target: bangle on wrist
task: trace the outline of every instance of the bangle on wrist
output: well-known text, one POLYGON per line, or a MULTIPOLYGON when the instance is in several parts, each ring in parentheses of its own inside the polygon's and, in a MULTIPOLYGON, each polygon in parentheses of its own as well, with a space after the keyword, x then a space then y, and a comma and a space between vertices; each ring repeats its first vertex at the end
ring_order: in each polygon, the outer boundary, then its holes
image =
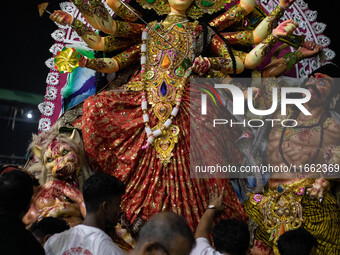
POLYGON ((288 53, 283 56, 283 57, 285 60, 286 66, 287 64, 287 69, 288 71, 292 69, 293 66, 303 59, 303 55, 301 51, 300 50, 296 50, 298 51, 288 53))
POLYGON ((89 59, 85 56, 81 56, 80 60, 79 61, 79 67, 86 67, 88 60, 89 59))
POLYGON ((207 209, 216 209, 216 206, 211 204, 207 206, 207 209))
POLYGON ((273 36, 278 39, 280 38, 276 35, 275 30, 274 28, 272 31, 273 36))

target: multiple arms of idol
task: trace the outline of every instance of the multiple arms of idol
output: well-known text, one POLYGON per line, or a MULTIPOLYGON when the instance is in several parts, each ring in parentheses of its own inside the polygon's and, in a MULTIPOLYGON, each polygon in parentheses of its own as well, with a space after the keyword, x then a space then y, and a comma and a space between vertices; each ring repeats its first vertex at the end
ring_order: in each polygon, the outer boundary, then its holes
MULTIPOLYGON (((86 59, 88 58, 83 57, 80 62, 80 66, 107 73, 115 72, 138 60, 140 56, 140 39, 142 31, 146 26, 139 24, 126 21, 114 21, 101 1, 97 0, 89 1, 89 3, 84 0, 79 1, 73 1, 76 6, 88 22, 93 28, 98 29, 108 34, 108 36, 103 37, 97 34, 91 27, 87 26, 77 19, 73 20, 72 16, 62 11, 56 11, 49 17, 54 21, 63 25, 68 24, 73 28, 89 47, 95 50, 107 52, 114 51, 124 51, 112 58, 86 59)), ((123 19, 131 20, 131 15, 123 10, 116 12, 121 15, 123 19)))
MULTIPOLYGON (((129 22, 135 19, 134 14, 126 8, 117 0, 107 0, 107 4, 119 15, 124 19, 129 21, 121 21, 113 20, 103 4, 100 0, 92 0, 88 3, 84 0, 73 1, 76 6, 91 26, 108 34, 106 37, 101 37, 90 28, 78 20, 73 20, 70 15, 61 11, 57 11, 51 15, 51 19, 62 24, 71 24, 74 29, 90 48, 106 52, 115 51, 124 51, 112 58, 90 59, 84 59, 80 62, 80 66, 90 68, 104 73, 115 72, 138 60, 141 56, 137 49, 140 49, 140 39, 141 33, 145 26, 140 24, 129 22)), ((277 41, 277 38, 271 33, 276 21, 282 17, 284 10, 292 4, 293 0, 281 0, 279 6, 252 31, 246 31, 227 33, 221 33, 231 44, 251 45, 258 44, 255 48, 248 53, 233 50, 235 56, 237 73, 242 72, 244 68, 253 69, 259 64, 277 41)), ((220 31, 236 22, 240 21, 253 10, 255 4, 253 0, 241 0, 240 3, 213 20, 209 24, 220 31)), ((233 73, 232 61, 223 41, 217 35, 211 41, 210 46, 213 52, 217 57, 209 58, 212 70, 217 70, 223 73, 233 73)), ((295 23, 289 21, 281 24, 275 31, 277 37, 284 36, 292 32, 296 27, 295 23)))
MULTIPOLYGON (((248 53, 233 50, 236 62, 236 72, 238 73, 242 72, 244 68, 253 69, 257 67, 262 61, 271 48, 276 44, 278 37, 283 37, 293 32, 297 26, 297 24, 289 20, 282 23, 275 30, 275 37, 272 32, 276 25, 278 20, 283 16, 284 10, 290 6, 294 1, 282 1, 254 30, 225 33, 220 34, 232 44, 245 45, 258 45, 248 53)), ((236 22, 240 22, 254 7, 254 1, 246 0, 248 1, 240 1, 240 4, 230 9, 226 12, 210 22, 210 25, 215 27, 218 30, 222 30, 236 22)), ((213 70, 217 70, 223 73, 233 73, 233 65, 231 61, 226 61, 226 59, 230 59, 229 51, 227 50, 223 41, 219 36, 215 36, 210 44, 212 51, 218 56, 214 58, 209 58, 213 70)))

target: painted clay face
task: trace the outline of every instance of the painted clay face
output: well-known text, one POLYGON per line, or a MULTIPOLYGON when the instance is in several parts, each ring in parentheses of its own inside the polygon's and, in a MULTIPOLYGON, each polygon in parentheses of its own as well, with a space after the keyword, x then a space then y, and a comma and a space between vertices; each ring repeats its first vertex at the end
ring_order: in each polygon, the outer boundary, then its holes
POLYGON ((310 78, 306 84, 306 88, 311 92, 311 98, 310 102, 313 104, 321 104, 327 102, 331 92, 332 88, 333 79, 329 76, 325 74, 319 73, 315 73, 313 77, 310 78))
POLYGON ((80 159, 78 155, 72 149, 68 144, 54 140, 47 148, 44 155, 44 159, 45 165, 48 171, 51 172, 53 177, 62 180, 66 180, 73 177, 78 175, 80 168, 80 159))
POLYGON ((170 6, 174 9, 180 11, 184 11, 188 9, 191 4, 192 4, 193 0, 170 0, 168 1, 170 6))

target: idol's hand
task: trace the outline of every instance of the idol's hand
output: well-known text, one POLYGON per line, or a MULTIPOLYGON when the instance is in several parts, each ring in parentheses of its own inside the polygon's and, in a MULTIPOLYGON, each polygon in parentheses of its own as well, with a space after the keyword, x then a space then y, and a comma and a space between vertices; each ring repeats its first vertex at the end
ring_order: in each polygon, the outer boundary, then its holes
POLYGON ((210 60, 206 57, 205 57, 200 56, 195 59, 192 67, 192 71, 199 74, 201 76, 209 70, 211 66, 210 60))
MULTIPOLYGON (((252 87, 252 98, 255 99, 259 99, 261 95, 261 89, 256 87, 252 87)), ((247 89, 243 91, 244 99, 247 100, 248 96, 248 89, 247 89)))
POLYGON ((80 57, 79 62, 79 67, 85 67, 88 61, 88 58, 79 53, 80 57))
POLYGON ((298 27, 298 23, 294 22, 291 20, 286 20, 278 25, 278 27, 273 30, 275 36, 280 37, 284 37, 290 34, 298 27))
POLYGON ((330 188, 330 182, 322 178, 318 178, 320 179, 316 179, 314 183, 313 183, 311 187, 306 188, 306 194, 313 198, 318 199, 321 203, 325 192, 327 192, 330 188))
POLYGON ((295 1, 296 0, 280 0, 280 4, 283 8, 287 8, 291 6, 295 1))
POLYGON ((255 1, 253 0, 240 0, 240 3, 239 4, 245 9, 247 13, 250 13, 253 9, 255 5, 255 1))
POLYGON ((298 50, 302 53, 302 57, 305 58, 307 58, 312 57, 316 55, 322 50, 322 46, 317 44, 316 43, 311 41, 308 41, 304 43, 304 45, 298 50))
POLYGON ((72 15, 68 14, 68 13, 61 10, 55 10, 54 13, 51 14, 50 17, 51 20, 61 25, 70 25, 72 23, 73 19, 72 15))

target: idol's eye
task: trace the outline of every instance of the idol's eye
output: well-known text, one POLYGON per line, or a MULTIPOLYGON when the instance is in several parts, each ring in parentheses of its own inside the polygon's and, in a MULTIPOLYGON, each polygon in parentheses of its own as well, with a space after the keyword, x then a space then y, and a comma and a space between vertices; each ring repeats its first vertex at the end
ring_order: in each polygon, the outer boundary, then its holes
POLYGON ((319 81, 319 85, 322 86, 324 86, 325 85, 324 81, 319 81))
POLYGON ((51 158, 47 158, 47 162, 52 162, 54 160, 51 158))
POLYGON ((63 157, 64 156, 69 152, 67 150, 63 150, 62 153, 63 157))

